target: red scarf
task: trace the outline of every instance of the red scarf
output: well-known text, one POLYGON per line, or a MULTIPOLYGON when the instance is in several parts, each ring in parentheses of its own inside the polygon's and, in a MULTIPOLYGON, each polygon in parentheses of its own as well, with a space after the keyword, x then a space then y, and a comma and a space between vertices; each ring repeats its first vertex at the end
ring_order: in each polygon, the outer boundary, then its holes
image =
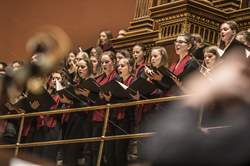
MULTIPOLYGON (((125 111, 126 107, 124 108, 117 108, 115 111, 117 120, 123 120, 125 117, 125 111)), ((130 75, 125 81, 123 81, 121 82, 127 86, 130 86, 132 82, 134 79, 134 77, 130 75)))
MULTIPOLYGON (((56 116, 51 115, 53 116, 49 115, 42 115, 38 117, 37 120, 37 128, 39 128, 45 126, 49 128, 54 128, 56 126, 57 122, 56 118, 54 117, 56 116)), ((55 95, 54 97, 53 95, 53 98, 55 101, 57 103, 50 108, 51 110, 56 109, 57 109, 60 102, 60 97, 59 95, 55 95)))
POLYGON ((171 71, 176 75, 178 76, 179 75, 183 72, 184 68, 188 62, 192 59, 191 55, 187 55, 179 62, 175 63, 170 66, 170 71, 171 71), (178 65, 178 66, 175 65, 179 64, 178 65))
POLYGON ((0 122, 0 133, 4 133, 7 125, 7 120, 3 119, 1 119, 0 122))
MULTIPOLYGON (((63 115, 62 113, 61 124, 67 123, 68 122, 70 117, 70 113, 64 113, 63 115)), ((68 109, 71 108, 71 105, 67 104, 64 108, 64 109, 68 109)))
MULTIPOLYGON (((51 116, 41 115, 36 118, 37 128, 42 128, 40 127, 47 126, 49 128, 54 128, 56 126, 57 122, 55 116, 51 116)), ((23 131, 22 132, 22 136, 28 136, 30 130, 32 126, 31 127, 32 123, 32 118, 27 118, 24 123, 23 131)), ((60 99, 61 98, 57 95, 52 98, 55 100, 56 104, 51 107, 51 109, 56 109, 58 106, 60 99)))
POLYGON ((143 70, 146 65, 145 63, 141 63, 143 64, 136 65, 135 74, 136 78, 141 77, 138 75, 142 72, 140 71, 143 70))
MULTIPOLYGON (((108 75, 105 74, 105 73, 98 77, 97 80, 96 80, 99 85, 103 85, 114 79, 117 74, 115 70, 114 70, 108 75)), ((105 111, 106 110, 97 110, 99 111, 95 111, 93 112, 93 116, 92 120, 96 122, 102 122, 104 121, 105 111)))

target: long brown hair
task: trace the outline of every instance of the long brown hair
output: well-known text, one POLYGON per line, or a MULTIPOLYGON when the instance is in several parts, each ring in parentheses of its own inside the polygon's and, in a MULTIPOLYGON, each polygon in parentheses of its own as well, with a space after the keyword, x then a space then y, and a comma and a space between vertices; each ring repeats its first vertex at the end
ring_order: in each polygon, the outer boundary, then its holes
POLYGON ((102 48, 104 52, 105 51, 107 50, 103 49, 103 48, 105 45, 108 49, 108 47, 112 47, 112 43, 111 40, 113 37, 113 35, 111 31, 109 30, 104 30, 106 31, 101 31, 100 34, 103 32, 106 34, 107 38, 107 40, 105 44, 101 44, 100 37, 98 38, 96 46, 102 48))

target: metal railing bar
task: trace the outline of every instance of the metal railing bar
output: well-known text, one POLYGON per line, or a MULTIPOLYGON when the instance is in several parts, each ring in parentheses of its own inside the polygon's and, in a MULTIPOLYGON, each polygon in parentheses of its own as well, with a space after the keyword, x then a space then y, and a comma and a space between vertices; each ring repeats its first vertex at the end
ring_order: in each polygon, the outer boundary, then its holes
MULTIPOLYGON (((23 131, 25 117, 23 116, 22 115, 21 120, 19 130, 17 139, 15 152, 15 156, 18 156, 20 142, 21 142, 22 131, 23 131)), ((24 115, 24 113, 21 114, 24 115)))
MULTIPOLYGON (((21 118, 22 116, 27 117, 31 117, 43 115, 49 115, 58 114, 69 113, 78 112, 89 111, 93 111, 107 108, 107 105, 102 105, 98 106, 90 106, 79 108, 64 109, 60 109, 40 112, 36 112, 21 114, 2 115, 0 116, 0 120, 3 119, 8 119, 21 118)), ((124 103, 110 104, 110 108, 115 108, 132 106, 142 104, 149 104, 165 102, 172 101, 182 100, 186 98, 192 96, 190 95, 183 95, 181 96, 176 96, 166 97, 151 99, 142 100, 129 102, 124 103)))
MULTIPOLYGON (((44 146, 56 145, 67 144, 71 144, 89 142, 98 142, 102 140, 107 141, 127 139, 132 139, 147 138, 151 137, 155 135, 155 132, 151 132, 147 133, 139 133, 135 134, 117 135, 113 136, 97 137, 86 138, 72 139, 63 140, 51 141, 36 142, 28 143, 21 143, 19 144, 19 148, 37 147, 44 146)), ((7 145, 0 145, 0 149, 8 149, 15 148, 16 146, 16 144, 9 144, 7 145)))
MULTIPOLYGON (((107 104, 107 108, 105 113, 105 117, 103 127, 101 139, 102 138, 105 138, 107 128, 108 124, 110 109, 110 104, 107 104)), ((104 140, 102 139, 101 140, 99 148, 99 151, 97 160, 97 164, 95 165, 99 166, 101 165, 101 161, 103 152, 104 144, 104 140)))

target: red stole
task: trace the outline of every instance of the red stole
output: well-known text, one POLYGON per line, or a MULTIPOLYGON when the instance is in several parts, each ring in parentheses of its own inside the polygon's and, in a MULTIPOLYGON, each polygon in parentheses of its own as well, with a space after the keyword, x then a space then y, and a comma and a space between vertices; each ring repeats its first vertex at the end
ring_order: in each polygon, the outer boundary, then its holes
MULTIPOLYGON (((127 108, 117 108, 115 111, 117 120, 123 120, 125 117, 125 109, 127 108)), ((134 80, 133 76, 130 75, 125 81, 123 81, 121 82, 127 86, 130 86, 133 80, 134 80)))
POLYGON ((135 74, 136 78, 141 77, 138 75, 142 72, 140 71, 143 70, 143 69, 146 65, 147 64, 143 63, 139 65, 136 65, 135 74))
MULTIPOLYGON (((107 75, 104 73, 97 78, 97 80, 96 80, 99 85, 103 85, 114 79, 116 75, 117 74, 115 70, 114 70, 108 75, 107 75)), ((97 110, 99 111, 95 111, 93 112, 93 116, 92 120, 96 122, 102 122, 104 119, 105 114, 105 110, 97 110)))
MULTIPOLYGON (((36 119, 37 128, 42 128, 40 127, 47 126, 49 128, 53 128, 55 127, 57 122, 55 117, 54 116, 40 115, 42 116, 38 116, 36 119)), ((22 136, 28 136, 29 132, 31 128, 32 122, 32 118, 27 118, 24 122, 24 128, 23 126, 22 136)), ((57 95, 52 98, 55 100, 56 104, 51 107, 51 109, 56 109, 58 107, 60 99, 58 95, 57 95)))
MULTIPOLYGON (((62 113, 61 124, 67 123, 70 117, 70 113, 64 113, 63 115, 62 113)), ((68 109, 72 107, 71 106, 67 104, 68 105, 65 105, 64 109, 68 109)))
MULTIPOLYGON (((56 116, 51 115, 53 116, 49 115, 42 115, 38 117, 37 120, 37 128, 39 128, 45 126, 49 128, 54 128, 56 125, 57 121, 55 117, 56 116)), ((53 98, 55 101, 57 103, 50 108, 51 110, 56 109, 57 109, 60 102, 60 96, 58 95, 54 96, 53 97, 53 98)))
POLYGON ((104 44, 100 44, 99 47, 104 51, 112 51, 112 46, 111 42, 105 42, 104 44))
POLYGON ((192 59, 191 55, 187 55, 180 61, 178 67, 177 65, 176 67, 177 63, 172 64, 169 69, 171 70, 169 71, 171 71, 176 75, 178 76, 179 75, 183 72, 184 68, 188 62, 192 59))
POLYGON ((22 136, 28 136, 30 130, 32 125, 32 118, 26 118, 24 122, 24 124, 22 132, 22 136))
POLYGON ((0 133, 4 133, 7 125, 7 120, 5 119, 1 119, 0 122, 0 133))

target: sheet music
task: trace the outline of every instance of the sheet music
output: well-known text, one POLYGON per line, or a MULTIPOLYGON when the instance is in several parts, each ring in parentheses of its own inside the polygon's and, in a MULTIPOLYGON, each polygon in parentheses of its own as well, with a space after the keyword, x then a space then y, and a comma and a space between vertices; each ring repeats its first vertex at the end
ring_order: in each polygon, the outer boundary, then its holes
POLYGON ((224 52, 222 49, 218 48, 217 49, 217 50, 219 54, 219 55, 221 58, 224 52))
POLYGON ((61 83, 57 80, 56 81, 56 91, 59 91, 65 88, 66 87, 63 87, 61 83))
POLYGON ((250 55, 250 50, 246 49, 245 48, 246 54, 247 59, 250 55))
POLYGON ((116 82, 120 85, 122 85, 120 86, 126 90, 127 89, 129 89, 127 88, 129 87, 124 84, 116 80, 116 82))

